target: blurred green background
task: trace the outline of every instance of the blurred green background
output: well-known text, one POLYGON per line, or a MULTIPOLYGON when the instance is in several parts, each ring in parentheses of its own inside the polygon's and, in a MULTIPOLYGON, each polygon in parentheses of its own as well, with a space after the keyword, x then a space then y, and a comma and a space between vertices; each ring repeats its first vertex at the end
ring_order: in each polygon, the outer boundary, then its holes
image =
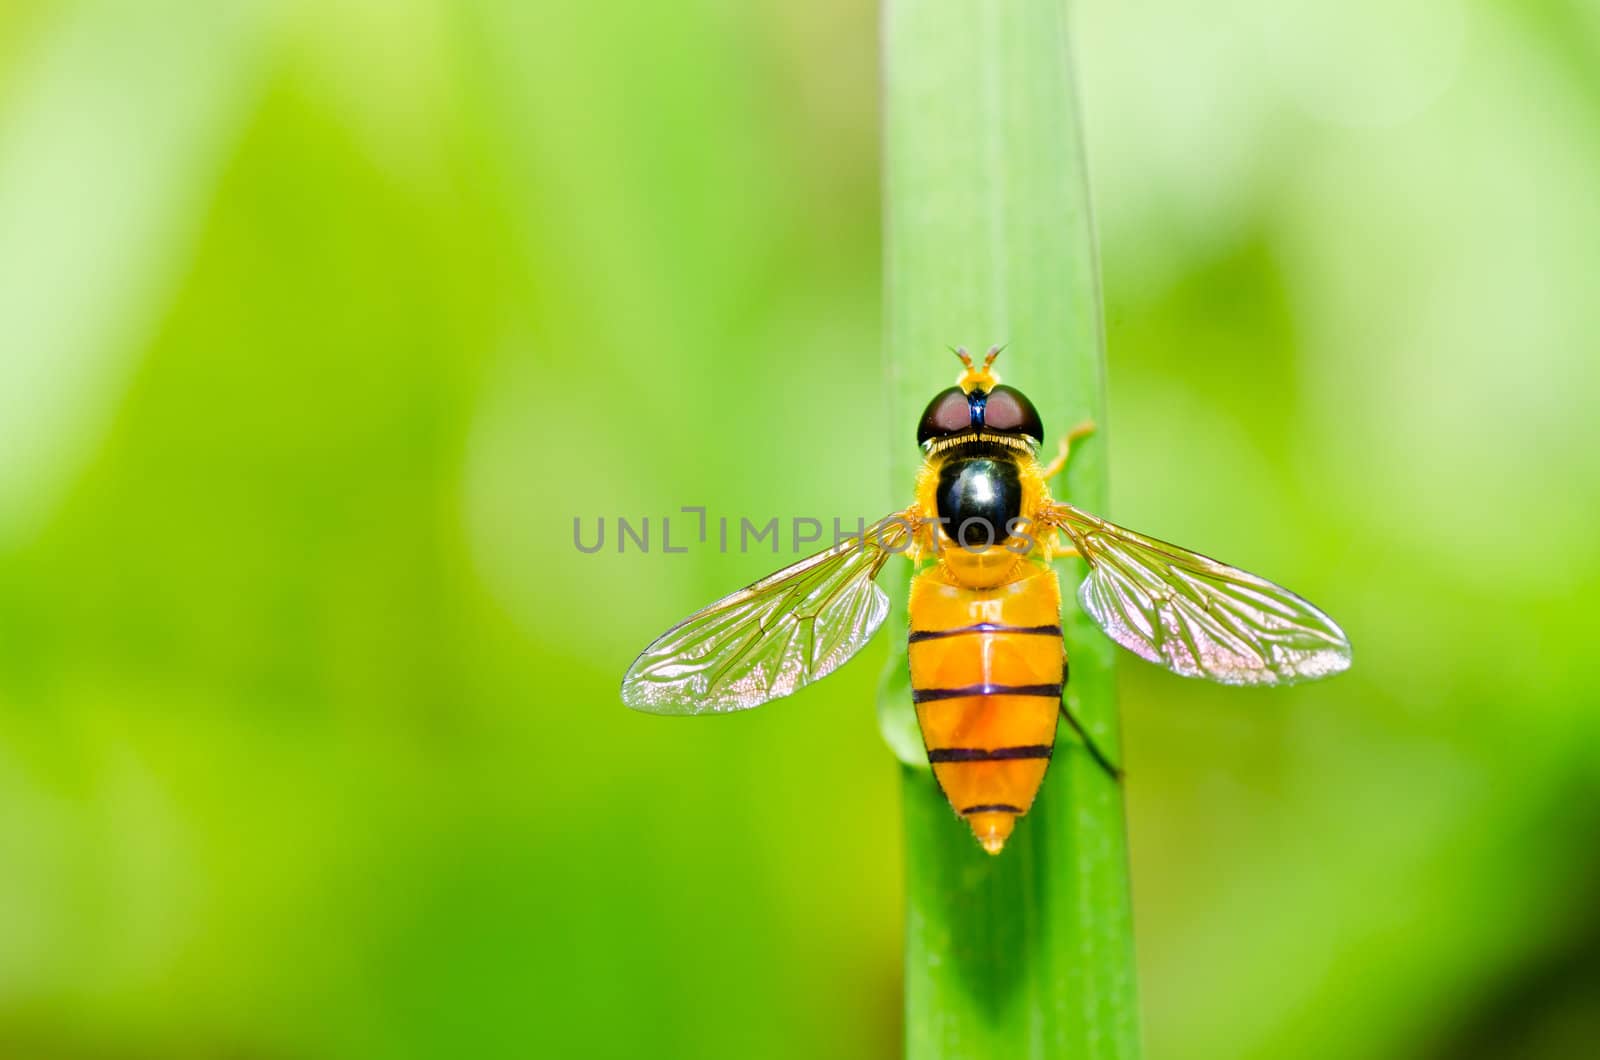
MULTIPOLYGON (((259 1058, 494 1056, 883 1057, 899 1050, 901 873, 895 769, 871 709, 883 645, 822 687, 743 717, 674 722, 626 712, 615 687, 631 656, 669 621, 778 564, 770 555, 660 554, 659 517, 688 504, 733 517, 879 515, 910 488, 886 479, 880 360, 876 11, 846 0, 608 4, 418 0, 224 3, 7 1, 0 8, 0 1056, 259 1058), (572 519, 654 519, 653 552, 575 551, 572 519)), ((1076 43, 1106 282, 1115 519, 1282 579, 1341 618, 1357 646, 1353 674, 1276 694, 1200 687, 1129 660, 1122 673, 1141 991, 1151 1057, 1575 1057, 1600 1049, 1600 825, 1595 594, 1600 591, 1600 8, 1586 0, 1078 2, 1076 43)), ((928 351, 929 394, 955 373, 947 352, 928 351)))

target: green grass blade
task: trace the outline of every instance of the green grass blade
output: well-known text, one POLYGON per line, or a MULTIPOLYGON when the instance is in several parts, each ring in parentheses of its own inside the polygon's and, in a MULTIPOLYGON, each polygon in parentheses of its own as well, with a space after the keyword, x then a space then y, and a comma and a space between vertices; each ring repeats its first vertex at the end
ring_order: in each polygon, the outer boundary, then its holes
MULTIPOLYGON (((1085 508, 1104 510, 1106 497, 1103 362, 1097 270, 1064 9, 1060 0, 885 0, 887 372, 891 396, 896 482, 910 483, 919 458, 909 433, 927 400, 959 372, 946 346, 1010 344, 996 367, 1035 401, 1052 436, 1092 417, 1102 429, 1077 450, 1064 493, 1085 508)), ((923 758, 910 701, 903 642, 896 644, 879 706, 885 736, 903 763, 907 860, 906 1053, 910 1058, 1136 1057, 1139 1052, 1122 790, 1091 761, 1065 727, 1042 793, 999 858, 985 855, 939 794, 923 758)), ((1082 566, 1062 562, 1067 644, 1073 660, 1068 702, 1102 747, 1120 761, 1111 649, 1071 599, 1082 566)), ((890 629, 906 628, 902 589, 890 629)))

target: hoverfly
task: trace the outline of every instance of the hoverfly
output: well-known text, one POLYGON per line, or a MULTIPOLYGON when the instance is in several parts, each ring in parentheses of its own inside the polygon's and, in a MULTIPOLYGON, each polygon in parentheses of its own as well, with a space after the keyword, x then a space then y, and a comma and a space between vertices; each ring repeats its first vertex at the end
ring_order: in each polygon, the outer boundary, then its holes
POLYGON ((1083 609, 1115 643, 1180 675, 1239 685, 1272 685, 1333 675, 1350 666, 1349 640, 1333 620, 1306 600, 1262 578, 1121 527, 1051 497, 1047 482, 1065 467, 1074 441, 1092 430, 1088 425, 1067 434, 1049 465, 1036 456, 1045 432, 1032 402, 994 373, 995 347, 980 366, 958 349, 964 369, 955 385, 935 395, 921 418, 916 439, 924 454, 912 505, 824 551, 785 568, 689 616, 646 647, 626 672, 620 693, 626 706, 655 714, 686 715, 744 710, 792 693, 840 667, 865 645, 886 619, 889 598, 874 580, 896 552, 913 560, 908 634, 912 695, 929 762, 942 791, 988 853, 997 854, 1037 794, 1054 748, 1059 712, 1106 771, 1120 775, 1073 717, 1061 695, 1068 675, 1054 557, 1081 555, 1089 570, 1077 593, 1083 609))

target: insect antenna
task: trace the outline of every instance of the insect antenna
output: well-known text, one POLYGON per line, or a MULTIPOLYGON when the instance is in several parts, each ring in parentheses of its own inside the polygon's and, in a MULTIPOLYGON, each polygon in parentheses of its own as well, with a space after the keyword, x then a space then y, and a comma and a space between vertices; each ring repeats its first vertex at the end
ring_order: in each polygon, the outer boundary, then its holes
POLYGON ((975 363, 964 347, 951 347, 951 351, 959 358, 964 366, 964 371, 958 379, 958 384, 964 390, 970 392, 976 388, 985 391, 992 390, 999 382, 999 376, 991 370, 991 365, 1005 346, 991 346, 981 366, 975 363))

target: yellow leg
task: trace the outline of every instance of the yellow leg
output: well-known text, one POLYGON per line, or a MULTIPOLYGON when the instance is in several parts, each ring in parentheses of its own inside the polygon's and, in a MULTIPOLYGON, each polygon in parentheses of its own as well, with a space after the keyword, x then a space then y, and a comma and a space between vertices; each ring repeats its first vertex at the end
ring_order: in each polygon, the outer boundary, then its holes
POLYGON ((1081 558, 1081 553, 1070 541, 1066 534, 1064 528, 1057 526, 1052 537, 1052 546, 1049 554, 1051 559, 1070 558, 1081 558), (1060 539, 1065 539, 1068 543, 1062 544, 1060 539))
POLYGON ((1097 427, 1092 420, 1087 420, 1072 428, 1060 441, 1057 456, 1043 469, 1046 480, 1053 477, 1065 469, 1069 461, 1073 443, 1094 433, 1097 427))

